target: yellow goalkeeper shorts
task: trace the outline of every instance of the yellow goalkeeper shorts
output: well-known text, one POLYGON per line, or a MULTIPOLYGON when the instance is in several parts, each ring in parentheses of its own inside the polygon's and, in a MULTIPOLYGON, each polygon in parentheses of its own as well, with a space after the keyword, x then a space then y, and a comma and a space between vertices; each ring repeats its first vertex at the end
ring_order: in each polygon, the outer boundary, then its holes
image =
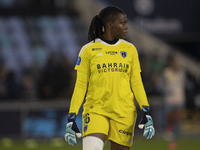
POLYGON ((87 113, 83 115, 83 128, 82 133, 83 131, 83 137, 89 134, 94 133, 102 133, 108 136, 108 139, 118 144, 126 146, 131 147, 134 133, 134 128, 137 115, 135 111, 134 116, 136 117, 132 118, 118 118, 120 119, 120 122, 109 118, 95 113, 87 113), (123 119, 123 123, 122 124, 122 119, 123 119))

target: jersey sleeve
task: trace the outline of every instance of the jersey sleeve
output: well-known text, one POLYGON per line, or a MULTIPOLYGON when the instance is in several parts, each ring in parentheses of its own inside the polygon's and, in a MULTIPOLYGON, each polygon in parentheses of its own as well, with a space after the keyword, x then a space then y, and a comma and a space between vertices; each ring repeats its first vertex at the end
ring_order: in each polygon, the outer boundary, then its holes
POLYGON ((133 59, 132 63, 133 61, 132 66, 132 74, 136 74, 141 72, 141 69, 139 60, 138 53, 135 47, 133 47, 133 59))
POLYGON ((71 100, 69 113, 74 113, 78 114, 78 112, 82 103, 83 103, 84 98, 86 93, 88 81, 89 80, 90 64, 89 57, 88 53, 87 48, 83 47, 82 48, 79 53, 79 54, 75 68, 76 71, 77 69, 77 77, 75 86, 73 94, 71 100))
POLYGON ((79 54, 75 68, 75 70, 76 70, 80 71, 89 75, 90 69, 90 61, 88 51, 88 49, 84 47, 82 47, 81 52, 80 50, 79 54))
POLYGON ((79 108, 80 110, 81 104, 82 104, 86 93, 88 81, 88 77, 87 74, 80 71, 77 71, 77 77, 75 86, 71 101, 70 106, 69 114, 70 113, 74 113, 78 114, 79 108))
POLYGON ((133 56, 132 66, 131 77, 131 87, 137 101, 141 109, 142 109, 142 106, 149 106, 149 105, 146 94, 143 84, 141 76, 141 71, 140 64, 137 51, 134 47, 133 56))

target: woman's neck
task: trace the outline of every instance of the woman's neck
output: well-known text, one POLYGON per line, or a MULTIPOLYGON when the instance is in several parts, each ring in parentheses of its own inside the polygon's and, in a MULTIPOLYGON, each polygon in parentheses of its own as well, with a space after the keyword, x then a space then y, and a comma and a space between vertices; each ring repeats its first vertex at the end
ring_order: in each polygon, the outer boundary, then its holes
POLYGON ((117 39, 111 40, 107 40, 102 38, 100 39, 109 44, 113 44, 118 43, 116 42, 120 39, 115 38, 117 39))
POLYGON ((119 39, 115 37, 114 38, 110 32, 110 30, 106 30, 102 36, 101 39, 102 40, 109 44, 115 44, 119 39))

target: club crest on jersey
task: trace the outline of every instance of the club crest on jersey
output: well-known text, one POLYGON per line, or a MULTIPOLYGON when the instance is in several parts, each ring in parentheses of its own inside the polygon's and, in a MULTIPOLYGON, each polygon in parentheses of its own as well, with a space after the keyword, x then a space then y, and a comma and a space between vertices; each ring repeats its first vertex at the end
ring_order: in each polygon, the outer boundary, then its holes
POLYGON ((127 56, 127 52, 123 51, 120 51, 122 57, 125 58, 127 56))

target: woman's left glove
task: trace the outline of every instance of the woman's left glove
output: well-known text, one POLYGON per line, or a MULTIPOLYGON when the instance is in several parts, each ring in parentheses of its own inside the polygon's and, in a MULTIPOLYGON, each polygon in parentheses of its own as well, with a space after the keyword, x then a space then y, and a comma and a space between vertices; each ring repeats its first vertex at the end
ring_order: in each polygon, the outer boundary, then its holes
POLYGON ((143 110, 143 116, 138 126, 141 130, 142 129, 144 128, 144 132, 143 136, 147 139, 149 139, 153 137, 155 133, 155 130, 153 124, 153 120, 152 120, 150 108, 147 106, 143 106, 142 112, 143 110))
POLYGON ((66 132, 64 138, 65 136, 65 140, 69 145, 73 145, 73 146, 77 144, 76 137, 76 135, 79 139, 82 135, 75 121, 76 119, 76 114, 74 113, 69 113, 68 116, 68 122, 66 126, 66 132))

